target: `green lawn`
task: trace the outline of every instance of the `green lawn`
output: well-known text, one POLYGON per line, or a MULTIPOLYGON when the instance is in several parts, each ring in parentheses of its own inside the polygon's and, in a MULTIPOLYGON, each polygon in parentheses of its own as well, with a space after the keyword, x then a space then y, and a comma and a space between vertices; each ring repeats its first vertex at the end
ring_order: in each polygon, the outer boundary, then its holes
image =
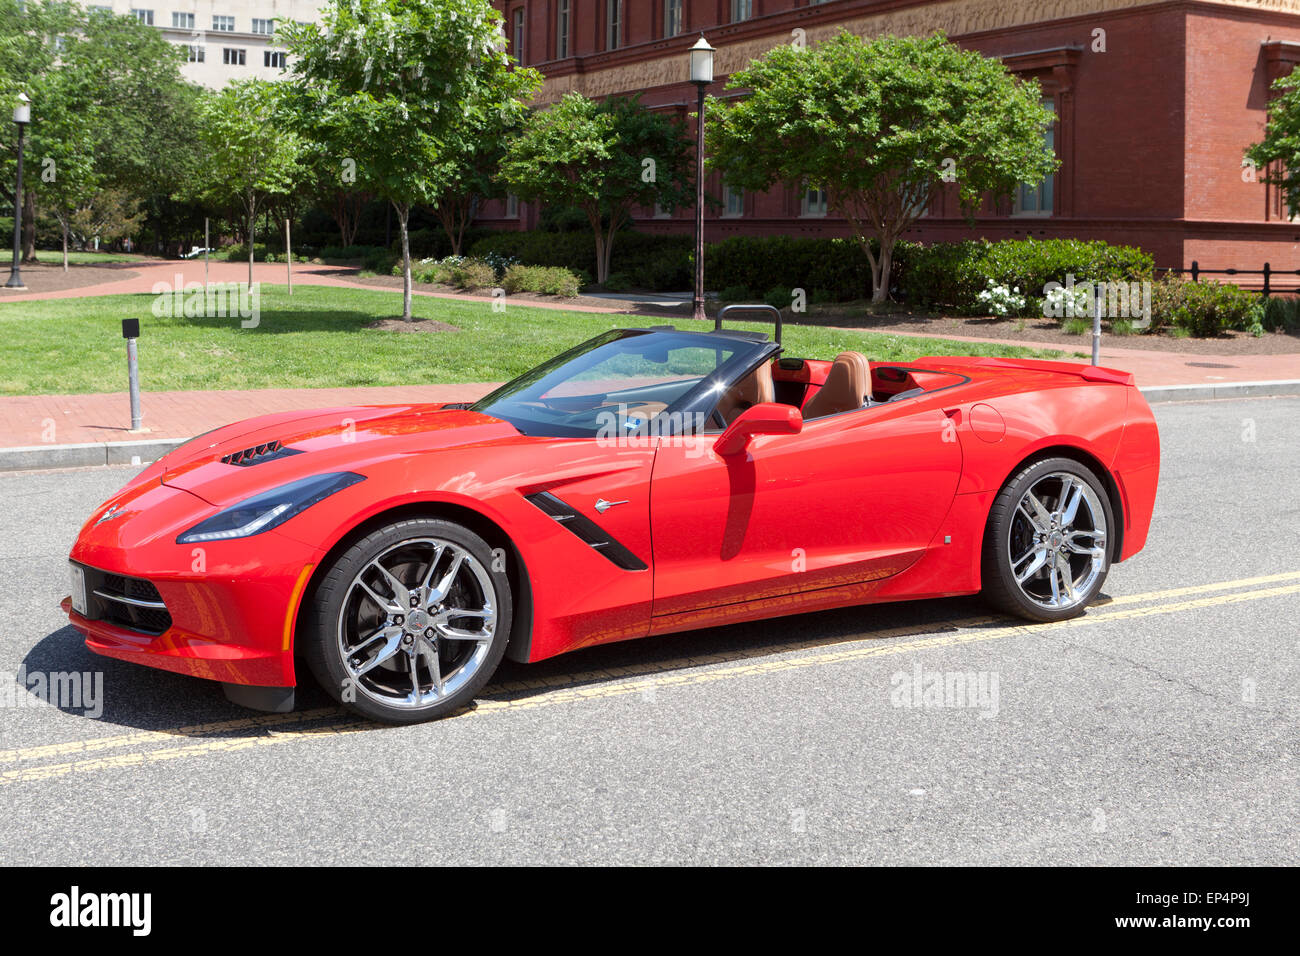
MULTIPOLYGON (((98 265, 141 261, 149 257, 134 254, 70 250, 68 254, 69 265, 98 265)), ((36 255, 39 262, 43 264, 62 265, 62 250, 37 249, 36 255)))
MULTIPOLYGON (((116 392, 126 388, 125 347, 120 335, 121 318, 141 318, 140 361, 142 388, 147 391, 240 389, 278 387, 344 387, 508 380, 563 350, 612 327, 666 323, 664 319, 569 312, 508 304, 504 312, 493 312, 489 304, 414 296, 414 314, 458 326, 458 332, 416 334, 365 329, 368 322, 400 312, 400 293, 297 285, 291 298, 283 286, 263 286, 259 328, 242 329, 239 318, 156 318, 150 310, 155 297, 147 293, 0 304, 0 395, 116 392)), ((843 349, 859 350, 874 359, 904 361, 928 354, 963 354, 1059 357, 1059 352, 914 338, 803 326, 785 327, 787 354, 828 359, 843 349)), ((738 327, 769 330, 771 326, 744 323, 738 327)), ((696 326, 691 320, 678 319, 678 328, 696 326)))

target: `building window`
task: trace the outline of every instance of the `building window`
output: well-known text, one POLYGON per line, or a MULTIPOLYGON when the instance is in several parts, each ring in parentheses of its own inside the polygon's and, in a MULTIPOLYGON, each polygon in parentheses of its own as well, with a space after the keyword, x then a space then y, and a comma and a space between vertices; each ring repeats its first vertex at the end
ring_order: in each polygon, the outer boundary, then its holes
POLYGON ((273 35, 275 31, 275 19, 265 19, 253 18, 251 32, 255 34, 266 35, 273 35))
POLYGON ((186 13, 172 12, 171 17, 171 26, 174 28, 192 30, 195 25, 195 15, 192 13, 186 13))
MULTIPOLYGON (((1014 194, 1013 203, 1013 215, 1022 216, 1052 216, 1054 208, 1054 188, 1055 174, 1051 173, 1036 186, 1020 185, 1014 194)), ((1045 138, 1046 149, 1054 154, 1055 148, 1055 124, 1046 129, 1045 138)), ((1054 112, 1054 103, 1050 100, 1044 100, 1043 105, 1054 112)))
POLYGON ((286 68, 286 53, 282 51, 265 50, 264 53, 264 66, 273 68, 282 69, 286 68))
POLYGON ((570 15, 570 0, 557 0, 556 37, 556 59, 569 57, 570 15))
POLYGON ((731 0, 731 22, 738 22, 750 19, 753 15, 753 0, 731 0))
POLYGON ((226 32, 233 32, 235 29, 235 18, 232 16, 224 16, 214 15, 212 19, 212 27, 213 31, 226 32))
POLYGON ((189 44, 187 47, 187 61, 193 63, 205 63, 205 47, 200 44, 189 44))
POLYGON ((724 209, 723 216, 728 217, 739 217, 744 215, 744 191, 724 183, 723 189, 724 209))
POLYGON ((507 219, 518 219, 520 215, 520 206, 518 198, 515 194, 507 193, 505 201, 505 215, 507 219))
POLYGON ((683 0, 664 0, 664 25, 663 36, 667 38, 677 35, 682 32, 683 22, 683 0))
POLYGON ((622 0, 606 0, 606 50, 617 49, 620 45, 622 22, 622 0))
POLYGON ((825 189, 816 187, 809 187, 803 194, 801 204, 801 215, 805 217, 825 217, 828 213, 828 201, 825 189))
POLYGON ((239 48, 223 48, 223 63, 226 65, 236 65, 241 66, 245 65, 245 49, 239 48))
POLYGON ((673 217, 673 209, 656 202, 653 212, 653 217, 657 219, 669 219, 673 217))
POLYGON ((523 66, 524 58, 524 7, 515 8, 515 31, 513 31, 513 42, 515 45, 512 52, 515 53, 515 62, 523 66))
POLYGON ((151 9, 138 9, 132 8, 129 13, 140 22, 146 25, 154 26, 154 11, 151 9))

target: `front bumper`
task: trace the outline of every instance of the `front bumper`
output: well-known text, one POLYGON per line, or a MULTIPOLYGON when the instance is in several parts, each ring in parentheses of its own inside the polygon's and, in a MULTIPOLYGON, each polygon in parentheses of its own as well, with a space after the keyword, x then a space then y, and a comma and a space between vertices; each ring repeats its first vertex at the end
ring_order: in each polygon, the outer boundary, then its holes
MULTIPOLYGON (((182 573, 141 563, 139 554, 114 556, 99 548, 92 554, 79 546, 73 550, 72 561, 94 571, 143 579, 154 585, 171 621, 162 633, 151 634, 99 616, 87 618, 73 609, 70 597, 61 602, 71 624, 85 637, 86 645, 94 653, 186 675, 232 684, 290 688, 296 684, 293 654, 295 624, 301 598, 316 562, 301 546, 267 532, 254 545, 267 555, 288 549, 299 553, 276 562, 253 563, 230 542, 208 548, 206 569, 182 573)), ((191 560, 190 549, 176 547, 176 558, 191 560)))

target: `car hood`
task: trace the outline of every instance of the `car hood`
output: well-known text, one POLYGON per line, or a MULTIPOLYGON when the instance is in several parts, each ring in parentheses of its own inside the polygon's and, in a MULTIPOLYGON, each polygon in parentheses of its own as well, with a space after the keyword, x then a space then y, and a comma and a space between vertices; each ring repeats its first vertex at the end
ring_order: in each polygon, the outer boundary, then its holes
POLYGON ((345 471, 361 471, 378 461, 450 447, 521 438, 519 432, 506 422, 459 407, 447 408, 440 404, 378 406, 345 406, 302 412, 278 413, 244 421, 213 430, 177 448, 135 479, 137 483, 158 479, 163 485, 187 491, 219 507, 309 475, 345 471))

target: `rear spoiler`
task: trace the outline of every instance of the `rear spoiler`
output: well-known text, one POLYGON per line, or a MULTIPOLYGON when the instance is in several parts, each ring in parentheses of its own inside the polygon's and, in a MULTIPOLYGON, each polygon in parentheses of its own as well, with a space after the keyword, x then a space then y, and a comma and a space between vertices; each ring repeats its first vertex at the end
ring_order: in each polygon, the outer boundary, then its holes
POLYGON ((1135 386, 1136 382, 1133 373, 1104 367, 1067 362, 1043 360, 994 357, 964 357, 933 356, 920 359, 908 364, 936 363, 943 365, 993 369, 1015 369, 1073 375, 1090 382, 1135 386))

